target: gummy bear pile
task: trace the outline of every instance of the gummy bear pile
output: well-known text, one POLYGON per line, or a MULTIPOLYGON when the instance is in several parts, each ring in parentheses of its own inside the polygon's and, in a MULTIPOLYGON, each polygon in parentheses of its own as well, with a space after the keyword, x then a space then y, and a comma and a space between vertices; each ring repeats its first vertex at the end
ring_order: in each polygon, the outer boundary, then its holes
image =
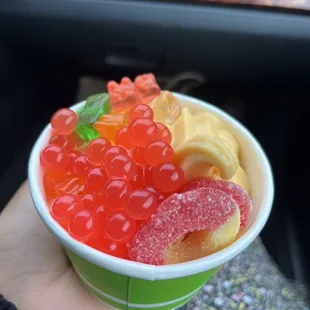
POLYGON ((72 238, 101 252, 120 258, 153 265, 173 264, 201 258, 221 250, 240 237, 248 225, 252 210, 247 177, 240 163, 240 151, 238 142, 222 120, 204 109, 195 113, 172 93, 160 89, 153 74, 145 74, 136 77, 133 81, 125 76, 120 83, 111 80, 107 85, 107 93, 91 95, 77 112, 66 108, 59 109, 51 118, 51 135, 40 155, 40 160, 45 196, 51 215, 72 238))

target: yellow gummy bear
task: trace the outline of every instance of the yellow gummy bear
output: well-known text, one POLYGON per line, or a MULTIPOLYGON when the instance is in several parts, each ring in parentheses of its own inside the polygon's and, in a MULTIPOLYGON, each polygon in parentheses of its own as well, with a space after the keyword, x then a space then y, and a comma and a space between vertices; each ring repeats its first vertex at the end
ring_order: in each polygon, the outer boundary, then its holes
POLYGON ((182 112, 180 102, 171 92, 167 91, 163 91, 159 96, 152 101, 151 100, 150 106, 153 110, 154 114, 154 121, 157 122, 161 122, 167 125, 170 125, 174 123, 180 116, 182 112))

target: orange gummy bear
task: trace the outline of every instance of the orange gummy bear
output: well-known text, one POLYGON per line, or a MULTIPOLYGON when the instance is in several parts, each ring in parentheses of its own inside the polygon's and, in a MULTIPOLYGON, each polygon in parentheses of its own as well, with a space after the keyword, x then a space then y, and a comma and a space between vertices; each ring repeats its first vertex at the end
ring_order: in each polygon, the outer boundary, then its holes
POLYGON ((43 179, 43 183, 45 191, 46 196, 53 199, 60 195, 67 194, 72 194, 79 195, 83 192, 85 187, 82 179, 77 177, 71 176, 66 172, 49 171, 44 174, 43 179))
POLYGON ((120 84, 114 81, 109 81, 107 84, 107 89, 110 96, 112 105, 112 109, 113 111, 117 111, 122 110, 126 108, 132 107, 139 103, 139 98, 137 98, 135 90, 135 86, 133 82, 127 77, 123 77, 120 84))
POLYGON ((136 77, 134 82, 137 93, 138 98, 139 97, 140 101, 142 104, 146 104, 150 103, 153 99, 159 96, 160 92, 160 87, 159 87, 153 74, 149 73, 150 74, 146 74, 140 75, 136 77))
POLYGON ((95 130, 99 131, 100 137, 101 137, 105 138, 111 141, 114 141, 116 135, 119 130, 127 124, 127 118, 128 110, 123 110, 118 113, 106 114, 102 115, 97 122, 95 122, 93 126, 95 130))

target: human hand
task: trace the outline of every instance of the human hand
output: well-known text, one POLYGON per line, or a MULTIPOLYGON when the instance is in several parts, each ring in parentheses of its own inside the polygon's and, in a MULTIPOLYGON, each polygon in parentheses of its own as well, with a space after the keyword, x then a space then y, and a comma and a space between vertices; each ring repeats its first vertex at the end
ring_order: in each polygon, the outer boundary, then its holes
POLYGON ((87 292, 79 281, 67 258, 63 249, 59 243, 43 224, 36 212, 31 199, 27 182, 25 182, 16 193, 0 216, 0 292, 7 299, 15 304, 20 310, 55 310, 53 309, 66 310, 104 310, 109 308, 100 303, 87 292))

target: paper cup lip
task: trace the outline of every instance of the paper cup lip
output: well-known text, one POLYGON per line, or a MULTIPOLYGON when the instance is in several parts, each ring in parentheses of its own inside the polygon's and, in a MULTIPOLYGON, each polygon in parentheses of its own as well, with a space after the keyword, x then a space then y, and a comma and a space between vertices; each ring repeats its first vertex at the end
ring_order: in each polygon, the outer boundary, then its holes
MULTIPOLYGON (((41 190, 40 185, 42 181, 40 179, 40 152, 46 141, 51 129, 50 125, 47 125, 38 138, 31 152, 28 168, 28 176, 30 189, 32 198, 37 211, 45 224, 62 243, 67 248, 81 257, 88 261, 115 273, 147 280, 159 280, 177 278, 183 277, 199 273, 217 267, 226 262, 234 257, 247 247, 259 234, 263 228, 270 214, 274 195, 274 187, 272 171, 268 160, 261 146, 253 136, 243 125, 223 111, 214 106, 203 101, 195 98, 177 93, 173 93, 182 101, 187 101, 191 104, 197 106, 202 107, 218 116, 228 124, 236 129, 243 137, 250 142, 254 149, 259 162, 264 172, 264 183, 263 187, 264 197, 256 218, 249 229, 234 243, 222 250, 206 257, 191 261, 174 265, 154 266, 116 258, 98 251, 75 240, 51 217, 45 199, 44 194, 41 190)), ((75 111, 85 103, 84 101, 70 107, 75 111)))

